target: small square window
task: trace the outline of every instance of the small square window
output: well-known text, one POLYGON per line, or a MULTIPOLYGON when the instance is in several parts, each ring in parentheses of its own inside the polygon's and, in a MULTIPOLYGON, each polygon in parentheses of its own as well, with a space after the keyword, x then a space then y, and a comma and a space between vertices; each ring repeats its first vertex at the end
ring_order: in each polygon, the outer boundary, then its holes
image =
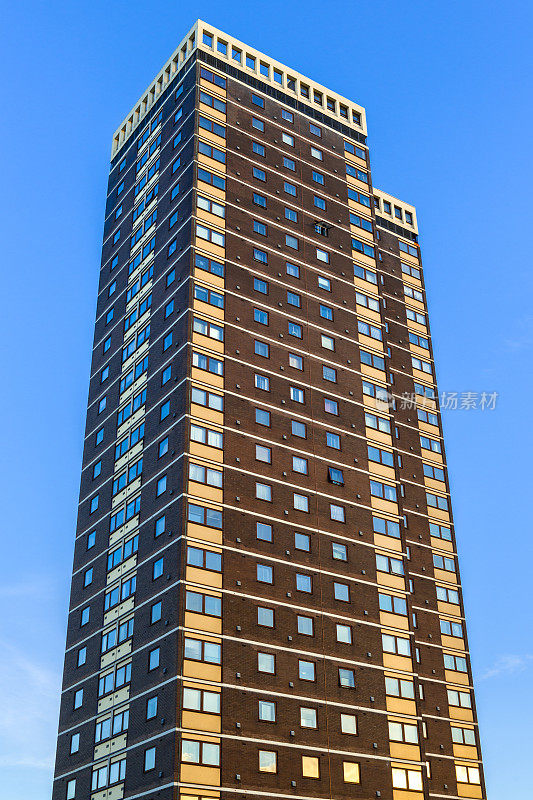
POLYGON ((274 611, 271 609, 263 607, 258 607, 257 612, 257 623, 262 626, 274 628, 274 611))
POLYGON ((265 541, 272 542, 272 526, 269 524, 260 522, 256 522, 256 533, 257 539, 265 541))

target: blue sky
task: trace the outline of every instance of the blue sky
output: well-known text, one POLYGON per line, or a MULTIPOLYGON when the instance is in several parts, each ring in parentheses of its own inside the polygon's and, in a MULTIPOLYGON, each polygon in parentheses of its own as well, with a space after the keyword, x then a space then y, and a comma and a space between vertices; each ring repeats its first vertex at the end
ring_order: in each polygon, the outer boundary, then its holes
POLYGON ((4 387, 0 397, 3 427, 0 467, 3 490, 4 549, 0 564, 0 800, 21 796, 44 800, 50 793, 90 355, 111 134, 198 16, 367 107, 374 185, 417 205, 440 390, 499 392, 496 411, 447 411, 444 421, 485 764, 490 800, 529 796, 533 658, 530 614, 531 559, 530 464, 533 321, 530 243, 532 193, 531 3, 470 0, 390 2, 312 2, 227 3, 184 3, 93 0, 89 3, 20 1, 0 4, 4 30, 0 61, 4 80, 0 136, 4 190, 0 195, 3 236, 3 305, 0 317, 4 387))

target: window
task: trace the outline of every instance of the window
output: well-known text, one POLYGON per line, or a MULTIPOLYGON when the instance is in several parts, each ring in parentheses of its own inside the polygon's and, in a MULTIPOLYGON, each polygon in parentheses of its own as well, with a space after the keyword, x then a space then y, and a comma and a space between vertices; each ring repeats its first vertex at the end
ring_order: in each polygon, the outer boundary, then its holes
POLYGON ((335 349, 335 342, 334 338, 323 334, 321 336, 321 346, 325 349, 332 351, 336 350, 335 349))
MULTIPOLYGON (((252 103, 262 108, 264 108, 264 102, 263 98, 259 97, 258 95, 252 94, 251 97, 252 103)), ((247 62, 248 60, 249 56, 247 56, 247 62)), ((254 61, 255 63, 255 58, 254 61)))
POLYGON ((306 707, 300 707, 300 726, 304 728, 317 728, 317 713, 315 709, 306 707))
POLYGON ((360 784, 360 767, 358 763, 352 762, 343 761, 343 781, 347 783, 360 784))
POLYGON ((385 612, 399 614, 407 617, 407 604, 405 598, 386 594, 380 592, 378 595, 380 610, 385 612))
POLYGON ((193 566, 203 568, 214 571, 221 572, 222 566, 222 558, 221 553, 214 552, 209 550, 188 546, 187 549, 187 564, 193 566))
POLYGON ((314 195, 313 200, 314 206, 322 210, 326 210, 326 200, 318 196, 314 195))
POLYGON ((298 673, 300 680, 315 681, 315 666, 314 662, 304 661, 306 660, 298 660, 298 673))
POLYGON ((219 276, 222 277, 224 274, 224 265, 214 260, 198 254, 196 254, 195 259, 195 266, 198 268, 219 276))
POLYGON ((80 735, 79 733, 76 733, 71 736, 70 747, 70 754, 73 754, 79 751, 80 735))
POLYGON ((440 630, 442 634, 459 638, 463 638, 463 633, 462 624, 448 619, 440 619, 440 630))
POLYGON ((199 741, 182 739, 181 757, 183 762, 190 763, 201 764, 207 766, 219 766, 220 762, 220 745, 204 741, 199 741))
POLYGON ((339 543, 333 542, 332 545, 332 556, 334 560, 347 561, 347 550, 346 546, 339 543))
POLYGON ((267 204, 267 200, 264 196, 257 193, 253 193, 253 203, 263 208, 266 208, 267 204))
POLYGON ((263 607, 258 607, 257 612, 257 623, 262 626, 274 628, 274 611, 271 609, 263 607))
POLYGON ((445 571, 455 572, 455 561, 453 557, 447 557, 434 553, 433 556, 433 565, 438 569, 447 570, 445 571))
POLYGON ((275 702, 265 701, 259 701, 259 720, 267 722, 276 722, 276 706, 275 702))
POLYGON ((252 144, 252 149, 255 154, 265 157, 265 146, 257 142, 253 141, 252 144))
POLYGON ((480 784, 480 772, 478 767, 455 764, 455 766, 457 783, 480 784))
POLYGON ((222 488, 222 471, 191 462, 189 464, 189 479, 192 481, 216 487, 217 488, 222 488))
POLYGON ((290 389, 290 399, 296 402, 300 403, 304 403, 305 399, 304 390, 297 387, 291 386, 290 389))
POLYGON ((254 379, 256 389, 257 388, 266 391, 270 391, 269 378, 259 374, 255 374, 254 379))
POLYGON ((353 669, 339 668, 338 672, 339 678, 339 686, 343 688, 355 688, 355 675, 353 669))
POLYGON ((413 680, 401 679, 386 676, 385 681, 386 695, 397 697, 404 699, 414 699, 415 696, 413 680))
POLYGON ((352 644, 352 632, 350 626, 341 624, 336 624, 336 638, 337 642, 341 643, 352 644))
POLYGON ((443 602, 455 604, 459 605, 459 594, 457 590, 453 589, 448 589, 444 587, 437 585, 436 590, 437 599, 443 602))
POLYGON ((467 663, 466 658, 459 656, 455 656, 448 653, 443 654, 444 665, 446 670, 459 671, 457 672, 467 673, 467 663))
POLYGON ((256 167, 253 167, 252 173, 254 178, 264 182, 266 181, 266 172, 263 170, 256 167))
POLYGON ((261 250, 257 248, 253 248, 253 258, 261 263, 266 264, 268 263, 268 257, 266 252, 261 250))
POLYGON ((421 771, 392 767, 392 782, 393 788, 402 789, 408 789, 412 791, 422 791, 423 788, 421 771))
POLYGON ((355 715, 341 713, 340 718, 341 728, 341 732, 345 734, 357 735, 357 719, 355 715))
POLYGON ((263 121, 253 117, 252 120, 252 127, 259 131, 264 132, 264 125, 263 121))
POLYGON ((321 304, 320 304, 319 308, 321 317, 327 319, 331 321, 333 321, 334 315, 333 309, 331 307, 321 304))
POLYGON ((193 386, 191 392, 191 402, 213 409, 211 410, 222 411, 223 409, 223 398, 219 395, 209 392, 203 390, 193 386))
POLYGON ((153 578, 154 580, 161 576, 163 573, 163 564, 164 560, 165 559, 161 558, 154 562, 153 569, 153 578))
POLYGON ((273 584, 273 568, 270 566, 258 563, 256 566, 256 573, 257 581, 270 584, 273 584))
POLYGON ((315 147, 311 147, 311 156, 318 159, 322 161, 323 159, 323 152, 319 149, 315 147))
POLYGON ((337 380, 336 369, 323 365, 322 370, 323 375, 323 379, 332 382, 336 383, 337 380))
POLYGON ((399 722, 395 722, 389 721, 388 725, 389 731, 389 738, 391 741, 402 742, 412 744, 417 744, 419 740, 418 737, 418 732, 417 725, 399 722))
POLYGON ((166 491, 167 485, 167 476, 164 476, 157 481, 156 496, 158 497, 163 493, 166 491))
POLYGON ((302 777, 314 778, 316 779, 320 778, 319 761, 319 757, 302 756, 302 777))
POLYGON ((208 663, 217 664, 221 664, 221 645, 211 642, 198 639, 193 639, 185 637, 184 642, 184 658, 208 663))
POLYGON ((160 648, 156 648, 149 652, 149 664, 148 669, 150 671, 158 667, 160 662, 160 648))
POLYGON ((327 446, 335 449, 340 450, 340 435, 330 432, 326 432, 326 442, 327 446))
POLYGON ((305 423, 302 423, 295 420, 291 420, 291 432, 292 434, 301 438, 306 438, 306 427, 305 423))
POLYGON ((382 634, 382 641, 383 651, 386 653, 396 654, 401 656, 405 656, 409 657, 411 654, 410 643, 409 639, 401 637, 389 635, 390 634, 382 634))
POLYGON ((451 726, 451 734, 453 742, 459 744, 472 745, 476 746, 476 740, 475 733, 474 729, 451 726))
POLYGON ((73 706, 74 710, 82 706, 83 702, 83 689, 80 689, 75 692, 73 706))
POLYGON ((402 560, 376 553, 376 567, 378 571, 401 576, 404 574, 403 564, 402 560))
POLYGON ((313 636, 313 619, 309 617, 297 615, 297 632, 303 635, 313 636))
POLYGON ((338 415, 338 402, 329 398, 324 398, 324 409, 326 413, 329 413, 334 415, 338 415))
POLYGON ((191 439, 196 442, 220 449, 223 447, 223 434, 219 431, 206 428, 195 424, 191 424, 191 439))
POLYGON ((268 295, 268 286, 267 282, 257 278, 254 278, 254 290, 266 295, 267 293, 268 295))
POLYGON ((310 133, 319 137, 321 137, 321 128, 313 123, 310 123, 310 133))
POLYGON ((223 247, 225 246, 225 235, 212 229, 200 224, 196 224, 196 235, 200 238, 210 242, 218 246, 223 247))
POLYGON ((293 471, 303 474, 308 475, 308 464, 307 459, 301 457, 293 456, 292 461, 292 465, 293 471))
POLYGON ((339 601, 348 602, 350 601, 349 589, 348 585, 342 583, 334 582, 334 598, 339 601))
POLYGON ((289 322, 288 325, 288 332, 289 334, 301 339, 302 337, 302 326, 298 324, 293 322, 289 322))
POLYGON ((270 464, 272 459, 272 452, 270 447, 260 445, 256 445, 256 460, 265 462, 270 464))
POLYGON ((146 772, 155 769, 156 751, 156 747, 151 747, 153 748, 146 749, 144 755, 144 771, 146 772))
POLYGON ((340 486, 344 485, 344 481, 343 472, 341 469, 330 467, 328 467, 328 478, 329 482, 340 486))
POLYGON ((256 354, 269 359, 269 345, 266 343, 261 341, 255 340, 254 345, 254 349, 256 354))
POLYGON ((310 535, 306 534, 295 532, 294 536, 295 548, 306 552, 310 552, 310 535))
POLYGON ((293 504, 295 509, 305 512, 309 512, 309 497, 296 493, 294 493, 293 498, 293 504))
POLYGON ((277 753, 274 751, 262 750, 258 750, 259 767, 259 771, 267 773, 277 773, 277 753))
POLYGON ((451 706, 465 708, 471 708, 471 699, 469 691, 462 691, 447 689, 448 704, 451 706))
POLYGON ((269 502, 272 502, 272 486, 265 484, 256 482, 256 498, 269 502))
POLYGON ((151 624, 153 624, 161 619, 162 613, 162 602, 157 603, 152 605, 151 610, 151 624))
POLYGON ((293 222, 297 222, 298 220, 298 215, 296 211, 292 209, 285 207, 284 212, 284 214, 285 218, 293 222))
POLYGON ((192 523, 204 525, 220 529, 222 528, 222 512, 211 508, 189 503, 188 508, 188 521, 192 523))
POLYGON ((312 581, 311 576, 297 573, 296 576, 296 587, 298 591, 310 593, 312 592, 312 581))
POLYGON ((185 606, 186 610, 196 613, 216 617, 221 617, 222 611, 222 603, 221 598, 208 595, 198 592, 188 591, 186 593, 186 602, 185 606))
POLYGON ((285 181, 284 184, 284 191, 288 194, 292 196, 296 196, 297 194, 297 187, 289 182, 285 181))
POLYGON ((256 220, 253 220, 253 231, 261 235, 266 236, 267 234, 267 226, 263 223, 256 220))
POLYGON ((262 409, 256 408, 255 411, 255 423, 263 425, 269 427, 270 425, 270 412, 262 409))
POLYGON ((291 306, 301 307, 301 299, 300 295, 290 291, 287 291, 287 300, 288 304, 293 305, 291 306))
POLYGON ((289 353, 289 357, 288 359, 290 367, 297 369, 301 371, 303 370, 303 359, 302 357, 292 353, 289 353))
POLYGON ((87 648, 85 647, 81 647, 78 652, 77 663, 77 667, 79 667, 85 664, 86 662, 87 652, 87 648))
POLYGON ((88 606, 82 610, 80 620, 80 627, 82 627, 88 623, 89 622, 90 614, 90 607, 88 606))
POLYGON ((275 655, 259 652, 258 655, 258 671, 264 673, 275 674, 275 655))
POLYGON ((294 119, 294 117, 293 113, 286 110, 287 109, 282 109, 281 112, 282 118, 287 121, 291 123, 293 123, 294 119))
MULTIPOLYGON (((198 167, 198 180, 209 184, 217 189, 222 189, 223 191, 226 187, 226 179, 221 177, 214 172, 211 172, 203 167, 198 167)), ((170 199, 173 200, 178 195, 180 187, 178 183, 171 191, 170 199)))
POLYGON ((291 135, 285 132, 282 132, 282 142, 292 147, 294 147, 294 136, 291 135))
POLYGON ((400 240, 399 243, 399 248, 400 252, 407 253, 412 256, 418 258, 418 247, 414 246, 400 240))
POLYGON ((365 411, 365 425, 370 428, 381 431, 381 432, 390 433, 391 429, 390 424, 390 420, 365 411))
POLYGON ((72 779, 67 782, 66 793, 66 800, 74 800, 76 791, 76 779, 72 779))
POLYGON ((330 518, 335 521, 345 522, 345 511, 344 507, 336 504, 330 503, 330 518))

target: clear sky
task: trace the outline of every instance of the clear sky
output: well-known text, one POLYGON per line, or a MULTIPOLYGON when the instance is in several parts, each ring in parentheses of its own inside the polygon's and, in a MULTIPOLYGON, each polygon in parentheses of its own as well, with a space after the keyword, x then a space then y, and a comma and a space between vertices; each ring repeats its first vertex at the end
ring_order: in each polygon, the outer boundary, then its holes
POLYGON ((348 2, 307 0, 252 2, 73 1, 1 0, 2 38, 0 60, 3 82, 0 136, 3 188, 0 198, 3 303, 0 314, 3 388, 0 397, 3 422, 1 456, 3 551, 0 566, 0 800, 49 798, 54 750, 106 186, 112 133, 198 16, 367 107, 374 185, 417 206, 440 390, 500 393, 495 411, 446 411, 444 422, 482 740, 490 800, 531 797, 530 761, 533 661, 531 630, 531 351, 533 343, 532 277, 530 252, 533 186, 531 161, 532 5, 524 0, 449 0, 348 2))

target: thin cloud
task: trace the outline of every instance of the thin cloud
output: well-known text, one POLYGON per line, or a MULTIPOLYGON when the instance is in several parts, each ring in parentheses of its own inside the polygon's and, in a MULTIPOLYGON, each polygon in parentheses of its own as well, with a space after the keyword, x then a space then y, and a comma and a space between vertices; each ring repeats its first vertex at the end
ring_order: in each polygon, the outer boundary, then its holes
POLYGON ((22 767, 26 770, 51 770, 54 756, 60 676, 55 673, 36 659, 29 659, 18 647, 3 639, 0 643, 0 693, 2 700, 0 707, 0 767, 22 767), (30 753, 27 745, 31 741, 30 753))
POLYGON ((512 675, 524 672, 533 662, 533 654, 526 654, 524 655, 505 655, 498 658, 492 667, 488 668, 485 672, 481 674, 479 680, 486 680, 505 675, 512 675))

